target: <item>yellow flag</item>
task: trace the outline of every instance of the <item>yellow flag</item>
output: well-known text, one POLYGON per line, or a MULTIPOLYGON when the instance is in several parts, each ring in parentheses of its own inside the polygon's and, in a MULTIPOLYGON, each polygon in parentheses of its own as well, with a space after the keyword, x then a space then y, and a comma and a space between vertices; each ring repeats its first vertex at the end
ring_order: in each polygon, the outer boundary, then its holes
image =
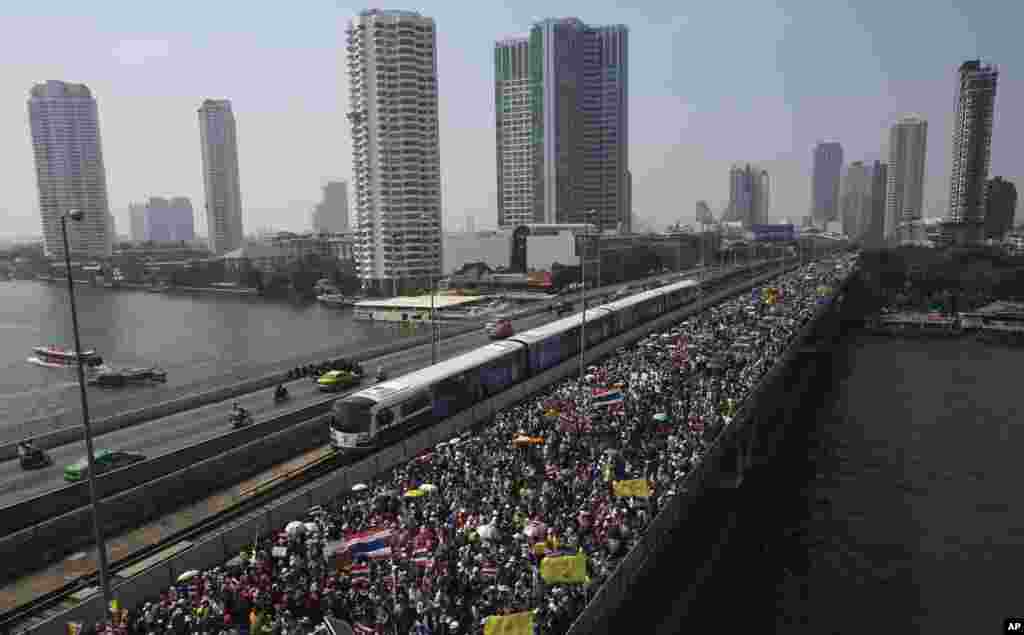
POLYGON ((110 612, 116 615, 119 611, 119 603, 117 599, 114 599, 110 601, 110 612))
POLYGON ((546 557, 541 561, 540 570, 541 575, 545 582, 552 584, 562 584, 585 583, 589 582, 586 565, 587 561, 586 554, 568 556, 546 557))
POLYGON ((484 628, 484 635, 533 635, 534 629, 534 611, 529 611, 503 616, 490 616, 486 618, 484 628))
POLYGON ((616 481, 613 482, 613 490, 615 495, 619 497, 634 497, 645 498, 650 497, 651 493, 649 485, 646 479, 632 479, 634 480, 616 481))
POLYGON ((67 622, 67 629, 68 635, 79 635, 82 629, 82 624, 78 622, 67 622))

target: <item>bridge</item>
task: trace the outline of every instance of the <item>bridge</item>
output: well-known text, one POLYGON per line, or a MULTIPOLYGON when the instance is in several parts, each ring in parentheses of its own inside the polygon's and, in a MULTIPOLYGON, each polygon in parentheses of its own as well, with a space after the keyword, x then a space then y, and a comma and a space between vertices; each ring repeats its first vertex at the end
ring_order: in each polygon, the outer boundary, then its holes
MULTIPOLYGON (((778 388, 806 385, 826 370, 829 349, 838 330, 844 290, 835 289, 831 302, 822 304, 816 316, 728 426, 683 489, 650 525, 647 533, 593 599, 571 629, 573 633, 598 632, 622 603, 624 591, 645 573, 681 525, 693 526, 691 512, 695 505, 715 505, 741 484, 747 471, 760 462, 770 461, 781 432, 790 421, 799 403, 788 402, 779 395, 800 392, 778 388)), ((185 501, 184 492, 210 493, 215 485, 240 481, 296 455, 312 451, 326 442, 325 414, 332 398, 317 399, 308 384, 293 389, 303 401, 280 413, 258 404, 271 416, 241 433, 208 432, 206 439, 195 439, 138 467, 131 477, 119 473, 100 478, 105 494, 104 513, 108 532, 125 529, 147 519, 163 517, 185 501)), ((251 508, 233 526, 223 527, 224 517, 209 527, 213 535, 198 536, 183 548, 168 546, 122 567, 118 573, 117 595, 126 606, 152 597, 183 571, 210 566, 231 558, 255 536, 283 525, 314 505, 323 504, 378 473, 489 417, 491 412, 575 371, 576 361, 571 359, 546 377, 528 381, 489 406, 459 416, 358 463, 326 465, 322 462, 276 475, 268 481, 293 481, 298 485, 281 500, 251 508)), ((35 511, 41 501, 16 501, 18 514, 4 514, 7 523, 0 548, 11 554, 36 554, 47 539, 53 556, 65 542, 79 549, 87 544, 75 538, 87 521, 80 492, 50 491, 45 483, 31 493, 46 492, 47 505, 35 511)), ((61 613, 51 606, 49 619, 35 621, 38 632, 64 631, 65 622, 88 619, 103 612, 95 595, 79 592, 77 605, 61 613)), ((181 410, 181 419, 196 422, 190 433, 213 429, 225 413, 225 404, 213 400, 198 411, 181 410)), ((595 361, 623 344, 683 317, 679 312, 589 351, 587 357, 595 361)), ((767 267, 754 278, 731 284, 706 301, 712 302, 771 279, 778 271, 767 267)), ((470 332, 449 342, 448 355, 480 345, 470 332)), ((422 354, 393 353, 403 357, 401 369, 424 364, 422 354)), ((32 556, 6 563, 8 578, 24 570, 32 556)), ((133 436, 152 425, 144 435, 159 436, 157 422, 132 426, 133 436)), ((245 492, 250 495, 272 486, 261 482, 245 492)), ((551 317, 533 316, 520 330, 551 317)), ((265 393, 249 396, 255 402, 268 399, 265 393)))

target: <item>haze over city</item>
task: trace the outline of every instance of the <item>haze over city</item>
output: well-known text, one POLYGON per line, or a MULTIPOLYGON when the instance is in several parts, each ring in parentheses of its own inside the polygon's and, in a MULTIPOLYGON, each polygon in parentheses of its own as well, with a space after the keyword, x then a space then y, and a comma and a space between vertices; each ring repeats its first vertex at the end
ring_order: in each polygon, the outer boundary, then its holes
MULTIPOLYGON (((406 7, 434 18, 437 30, 443 211, 447 228, 456 228, 470 214, 481 228, 496 224, 493 42, 505 36, 526 33, 534 20, 575 15, 588 24, 625 24, 630 30, 629 128, 634 217, 658 225, 692 220, 695 201, 708 200, 717 215, 728 200, 728 167, 735 162, 755 162, 772 173, 772 218, 797 219, 808 212, 812 150, 818 140, 841 141, 847 161, 884 159, 889 124, 908 112, 929 120, 924 214, 944 216, 949 188, 951 130, 955 107, 957 67, 966 59, 982 58, 1001 65, 993 138, 991 175, 1024 180, 1024 124, 1011 116, 1024 108, 1024 85, 1012 63, 1021 57, 1015 32, 1024 16, 1024 6, 1015 3, 918 1, 901 3, 781 2, 739 8, 723 4, 618 6, 614 2, 494 5, 467 12, 464 4, 442 3, 406 7)), ((4 9, 0 57, 5 79, 0 91, 0 167, 7 176, 0 204, 4 236, 39 234, 40 224, 25 101, 33 84, 51 79, 86 83, 97 98, 110 202, 121 235, 128 230, 127 204, 154 196, 189 196, 200 210, 204 199, 196 111, 205 98, 230 98, 237 119, 241 190, 246 232, 263 227, 306 230, 323 183, 352 178, 344 26, 363 6, 311 0, 296 6, 180 3, 172 5, 53 3, 4 9)), ((197 231, 206 234, 205 215, 196 213, 197 231)))

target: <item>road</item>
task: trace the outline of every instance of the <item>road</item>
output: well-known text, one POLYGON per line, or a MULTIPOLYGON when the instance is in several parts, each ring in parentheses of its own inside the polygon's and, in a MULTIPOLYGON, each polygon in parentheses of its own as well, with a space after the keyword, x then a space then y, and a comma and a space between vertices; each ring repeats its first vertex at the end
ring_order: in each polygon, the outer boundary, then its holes
MULTIPOLYGON (((94 447, 141 453, 151 458, 199 443, 230 431, 229 414, 235 400, 253 414, 256 423, 331 396, 317 391, 313 378, 305 378, 286 383, 292 399, 277 406, 273 401, 273 388, 257 392, 232 400, 224 401, 99 436, 94 439, 94 447)), ((84 442, 77 442, 49 450, 55 464, 46 469, 30 471, 22 470, 17 459, 0 463, 0 508, 5 507, 65 486, 63 467, 85 456, 84 442)), ((363 365, 371 377, 381 365, 393 377, 430 365, 431 349, 427 344, 372 360, 363 365)), ((484 345, 490 341, 481 329, 473 332, 442 340, 438 345, 438 358, 446 359, 484 345)), ((551 312, 541 314, 514 321, 516 331, 532 329, 556 318, 551 312)), ((359 386, 337 394, 342 395, 358 390, 359 386)), ((368 379, 363 385, 369 385, 373 379, 368 379)))
MULTIPOLYGON (((230 431, 229 414, 236 401, 253 415, 256 422, 267 420, 322 399, 344 395, 359 390, 359 386, 332 396, 319 392, 310 377, 286 383, 292 399, 282 404, 273 403, 273 389, 258 391, 237 399, 224 401, 102 435, 94 439, 95 448, 136 452, 151 458, 197 444, 230 431)), ((22 470, 17 459, 0 463, 0 508, 59 489, 67 484, 63 479, 63 467, 85 456, 84 442, 78 442, 49 450, 54 462, 49 468, 31 471, 22 470)), ((363 365, 371 377, 381 365, 393 377, 431 365, 431 349, 428 344, 371 360, 363 365)), ((482 329, 442 340, 438 344, 438 359, 449 358, 487 344, 490 340, 482 329)), ((516 332, 534 328, 558 318, 553 313, 545 312, 513 321, 516 332)), ((588 298, 611 293, 627 285, 619 284, 588 292, 588 298)), ((574 301, 574 308, 580 308, 579 296, 575 294, 557 301, 574 301)), ((683 274, 696 275, 700 269, 692 269, 683 274)), ((657 277, 670 278, 681 274, 674 273, 657 277)), ((371 384, 372 379, 368 379, 362 386, 371 384)), ((594 306, 589 298, 587 306, 594 306)))

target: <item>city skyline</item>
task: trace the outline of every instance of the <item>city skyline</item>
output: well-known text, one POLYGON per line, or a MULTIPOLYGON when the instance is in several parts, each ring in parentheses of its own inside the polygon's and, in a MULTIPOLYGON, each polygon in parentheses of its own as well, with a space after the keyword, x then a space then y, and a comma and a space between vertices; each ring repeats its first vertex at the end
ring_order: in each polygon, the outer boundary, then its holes
MULTIPOLYGON (((201 183, 185 138, 196 133, 186 112, 205 94, 223 95, 244 106, 245 143, 240 162, 256 171, 242 187, 247 225, 303 229, 323 181, 351 178, 344 119, 346 84, 339 25, 361 8, 312 5, 299 12, 256 9, 241 19, 253 39, 235 36, 238 14, 221 9, 210 11, 197 27, 198 6, 185 3, 155 20, 132 8, 83 21, 72 3, 60 18, 28 9, 5 18, 14 36, 4 43, 10 86, 0 87, 0 129, 17 143, 2 157, 13 184, 0 202, 0 210, 13 221, 4 228, 11 234, 38 233, 38 212, 25 155, 29 152, 23 114, 4 102, 35 82, 55 77, 86 82, 103 105, 100 113, 113 211, 127 228, 127 204, 155 190, 171 190, 203 201, 201 183), (31 48, 28 32, 65 33, 76 42, 75 54, 31 48), (137 143, 140 112, 161 124, 145 133, 161 151, 152 156, 137 143), (309 27, 301 42, 278 35, 280 24, 309 27), (22 50, 37 50, 28 60, 22 50), (269 79, 277 89, 264 90, 269 79)), ((725 10, 708 7, 673 17, 671 9, 622 10, 567 4, 558 13, 585 16, 589 23, 625 23, 634 35, 630 53, 630 165, 635 178, 633 215, 665 223, 690 214, 701 198, 720 210, 729 195, 719 174, 738 157, 748 157, 773 174, 774 217, 799 217, 807 205, 810 148, 818 137, 841 140, 849 155, 870 160, 884 156, 886 126, 902 112, 919 112, 941 130, 950 130, 955 113, 949 75, 963 60, 982 54, 1005 63, 1013 59, 1014 37, 1004 27, 1016 6, 996 18, 982 7, 965 11, 924 2, 943 47, 928 42, 908 56, 899 34, 887 25, 910 19, 917 9, 903 4, 898 11, 833 9, 850 18, 834 36, 845 45, 833 73, 814 72, 817 61, 806 55, 816 20, 825 19, 824 8, 800 10, 801 21, 793 24, 780 7, 760 7, 748 47, 769 46, 769 53, 751 67, 749 55, 730 53, 712 65, 673 63, 703 51, 732 20, 725 10), (740 70, 758 80, 734 83, 740 70)), ((438 62, 442 79, 440 135, 448 139, 442 166, 446 220, 474 214, 479 226, 491 226, 496 209, 495 174, 494 150, 493 60, 488 52, 503 34, 525 31, 548 11, 546 7, 498 8, 481 24, 467 22, 454 7, 432 11, 439 25, 438 62)), ((1021 182, 1021 150, 999 140, 1020 137, 1021 124, 1007 114, 1019 111, 1024 91, 1009 69, 1000 82, 1000 112, 996 117, 991 172, 1021 182)), ((950 138, 935 134, 926 180, 926 211, 937 210, 948 196, 950 138)))

